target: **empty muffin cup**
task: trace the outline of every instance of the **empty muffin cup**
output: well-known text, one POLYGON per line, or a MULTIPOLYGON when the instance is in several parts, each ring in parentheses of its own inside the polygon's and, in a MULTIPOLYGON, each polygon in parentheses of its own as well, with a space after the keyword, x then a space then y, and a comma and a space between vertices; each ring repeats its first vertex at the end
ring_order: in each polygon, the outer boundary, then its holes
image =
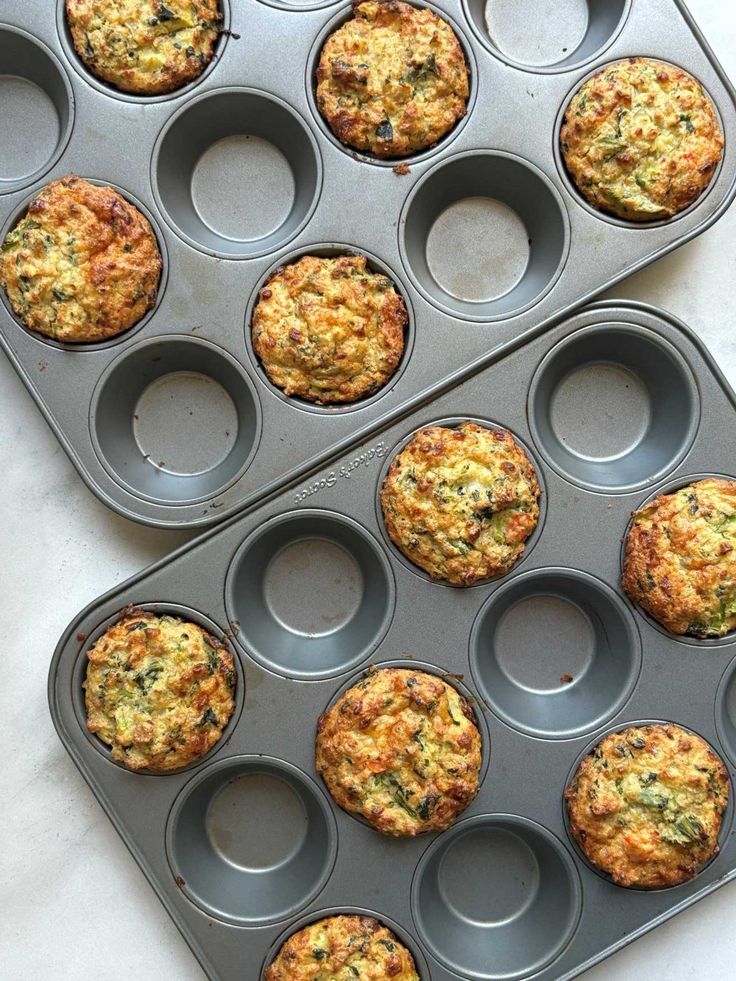
POLYGON ((620 494, 658 480, 681 461, 692 444, 700 419, 699 393, 691 371, 678 351, 663 338, 647 328, 625 323, 605 323, 583 328, 566 337, 544 357, 530 386, 528 416, 534 441, 549 464, 567 479, 582 486, 620 494))
POLYGON ((66 147, 73 126, 74 112, 74 99, 69 79, 57 58, 46 46, 26 33, 7 24, 0 27, 0 98, 4 134, 23 134, 21 138, 4 138, 0 144, 0 194, 10 193, 31 184, 56 163, 66 147))
POLYGON ((325 511, 307 510, 274 517, 246 540, 236 552, 227 575, 225 597, 228 619, 236 624, 239 639, 249 654, 271 671, 291 677, 314 681, 350 669, 365 660, 383 638, 394 612, 395 588, 387 559, 373 538, 358 524, 345 516, 325 511))
POLYGON ((291 107, 273 95, 246 88, 231 88, 214 91, 187 102, 171 119, 157 140, 153 161, 153 185, 158 204, 176 232, 193 247, 210 254, 232 259, 257 257, 280 248, 303 228, 316 206, 322 179, 322 166, 316 141, 303 121, 291 107))
POLYGON ((190 337, 167 336, 144 341, 118 357, 103 374, 93 396, 90 414, 91 437, 101 461, 116 480, 139 496, 172 504, 183 504, 212 497, 234 482, 245 471, 258 445, 261 421, 260 408, 252 384, 238 362, 223 350, 206 341, 190 337))
POLYGON ((612 43, 622 28, 629 10, 631 0, 563 0, 552 4, 544 0, 463 0, 465 11, 480 41, 493 53, 505 62, 527 70, 547 73, 565 71, 591 60, 612 43))
POLYGON ((575 933, 582 906, 581 887, 576 867, 566 848, 550 831, 523 816, 491 814, 466 819, 436 839, 420 859, 412 885, 411 903, 418 934, 430 951, 447 969, 466 979, 513 979, 527 977, 543 969, 558 957, 575 933))
POLYGON ((212 916, 240 926, 259 926, 295 914, 319 893, 331 874, 338 848, 335 822, 324 794, 306 774, 286 761, 263 756, 242 756, 225 759, 203 770, 185 786, 174 803, 166 829, 166 849, 172 872, 184 895, 212 916))
POLYGON ((498 151, 474 150, 443 160, 419 180, 406 201, 400 224, 400 244, 403 259, 415 284, 429 301, 449 313, 472 321, 492 320, 513 315, 537 302, 553 285, 561 272, 569 246, 569 222, 560 196, 546 176, 526 160, 498 151))
POLYGON ((734 658, 727 667, 720 681, 716 697, 715 712, 716 725, 719 738, 725 752, 732 764, 736 767, 736 658, 734 658))
POLYGON ((595 728, 618 712, 631 695, 641 668, 641 645, 637 628, 624 603, 609 586, 585 572, 562 568, 546 568, 521 574, 499 588, 484 604, 471 630, 470 660, 473 677, 483 697, 495 714, 517 729, 541 738, 572 738, 595 728))

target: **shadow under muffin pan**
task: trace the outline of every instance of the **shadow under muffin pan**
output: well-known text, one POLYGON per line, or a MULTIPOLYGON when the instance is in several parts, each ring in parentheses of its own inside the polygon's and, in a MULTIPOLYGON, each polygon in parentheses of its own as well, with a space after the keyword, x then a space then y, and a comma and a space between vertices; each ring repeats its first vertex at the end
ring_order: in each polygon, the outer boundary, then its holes
MULTIPOLYGON (((129 97, 94 79, 70 49, 60 0, 54 18, 38 3, 4 0, 0 30, 0 86, 12 93, 2 104, 34 121, 27 134, 0 153, 12 182, 1 183, 0 227, 5 228, 46 181, 72 172, 118 186, 151 215, 170 271, 157 308, 128 332, 96 345, 59 344, 24 330, 4 303, 0 304, 0 343, 89 489, 120 515, 158 527, 196 528, 230 517, 421 405, 429 397, 540 336, 583 301, 693 237, 717 220, 736 193, 736 95, 680 0, 590 1, 540 7, 507 0, 488 0, 494 41, 484 40, 484 9, 469 0, 435 0, 430 6, 455 25, 471 70, 469 111, 437 145, 400 161, 373 161, 338 144, 314 104, 314 74, 324 38, 350 15, 351 4, 288 0, 223 4, 228 32, 219 41, 216 58, 197 81, 166 97, 129 97), (618 225, 586 206, 558 166, 559 120, 571 93, 594 68, 639 53, 680 65, 700 80, 714 101, 725 132, 725 154, 706 194, 673 221, 640 227, 618 225), (274 266, 312 249, 342 248, 344 244, 389 272, 405 296, 411 319, 405 356, 391 380, 372 396, 344 406, 313 406, 273 388, 252 352, 246 324, 260 285, 274 266), (233 445, 234 394, 218 375, 211 407, 198 367, 172 364, 145 400, 154 402, 151 427, 132 427, 130 412, 96 432, 92 405, 115 360, 140 343, 152 343, 189 335, 213 346, 253 388, 248 417, 260 422, 260 433, 233 445), (54 109, 36 118, 17 86, 28 78, 54 109), (524 38, 552 39, 568 52, 540 51, 539 58, 517 46, 519 24, 524 38), (43 143, 40 157, 23 155, 43 143)), ((580 379, 574 378, 555 396, 556 426, 536 449, 583 484, 601 481, 602 457, 620 454, 623 446, 576 444, 569 460, 550 441, 568 426, 580 379)), ((678 417, 655 461, 653 436, 641 440, 647 460, 665 469, 687 448, 688 421, 678 417)), ((632 451, 629 472, 617 471, 622 491, 655 473, 632 451)), ((597 369, 589 377, 606 376, 606 397, 615 399, 617 372, 597 369)), ((492 418, 501 415, 491 403, 480 415, 492 418)), ((642 405, 650 381, 640 375, 642 405)))
MULTIPOLYGON (((562 319, 550 330, 360 440, 343 452, 97 600, 70 623, 54 655, 49 677, 50 710, 61 739, 211 979, 259 978, 278 941, 328 909, 362 908, 401 926, 426 962, 421 981, 496 981, 527 978, 549 981, 569 979, 736 876, 736 839, 726 821, 720 854, 691 880, 675 888, 646 892, 618 888, 589 867, 567 835, 562 802, 572 766, 602 733, 633 719, 667 719, 701 734, 724 759, 736 765, 734 645, 683 644, 634 611, 620 589, 621 540, 633 509, 667 483, 714 470, 736 473, 736 447, 721 436, 733 428, 736 399, 698 338, 673 317, 641 304, 607 301, 562 319), (471 589, 449 588, 416 575, 385 540, 377 501, 381 468, 411 433, 436 420, 492 419, 534 449, 530 409, 535 373, 562 346, 589 364, 588 338, 600 326, 645 331, 647 342, 697 378, 698 426, 684 458, 669 461, 669 472, 634 490, 580 487, 533 451, 547 499, 544 527, 529 555, 502 577, 471 589), (88 634, 126 605, 161 595, 228 627, 245 676, 243 711, 213 762, 155 781, 112 766, 83 730, 71 694, 79 656, 78 633, 88 634), (386 837, 340 809, 322 787, 314 767, 314 741, 318 717, 369 665, 441 670, 469 696, 483 736, 485 773, 477 796, 450 830, 408 838, 386 837), (263 831, 264 849, 253 848, 253 824, 263 831)), ((635 390, 621 389, 622 412, 640 404, 635 390)))

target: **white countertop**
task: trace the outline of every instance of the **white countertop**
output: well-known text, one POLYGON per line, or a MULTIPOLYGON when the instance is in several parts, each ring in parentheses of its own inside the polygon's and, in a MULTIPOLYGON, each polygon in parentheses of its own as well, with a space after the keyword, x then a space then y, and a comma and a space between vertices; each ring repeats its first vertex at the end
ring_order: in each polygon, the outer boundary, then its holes
MULTIPOLYGON (((85 604, 191 537, 183 533, 152 530, 124 520, 103 507, 84 486, 6 360, 0 356, 0 475, 2 527, 0 559, 0 635, 3 639, 0 721, 4 751, 0 764, 4 803, 0 834, 0 881, 3 895, 0 922, 1 977, 10 981, 78 981, 79 977, 113 981, 203 980, 203 973, 56 737, 48 712, 46 694, 48 663, 62 629, 85 604)), ((611 294, 653 302, 678 315, 700 334, 736 388, 736 207, 701 237, 617 287, 611 294)), ((734 978, 736 957, 736 884, 731 884, 586 974, 588 981, 618 981, 635 977, 652 981, 723 981, 734 978)), ((689 0, 691 10, 730 76, 736 79, 736 15, 732 4, 723 0, 689 0)))

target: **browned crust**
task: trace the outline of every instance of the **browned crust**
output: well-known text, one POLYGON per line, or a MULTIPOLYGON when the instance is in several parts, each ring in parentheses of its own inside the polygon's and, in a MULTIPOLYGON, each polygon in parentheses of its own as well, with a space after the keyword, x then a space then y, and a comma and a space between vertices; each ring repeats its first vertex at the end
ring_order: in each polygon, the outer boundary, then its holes
POLYGON ((465 698, 450 684, 434 674, 400 668, 374 669, 340 697, 318 720, 316 746, 316 767, 336 803, 345 810, 360 815, 377 830, 390 835, 411 835, 448 828, 477 795, 481 762, 481 739, 473 711, 465 698))
POLYGON ((404 349, 408 316, 404 300, 389 278, 368 268, 366 256, 346 255, 329 258, 308 255, 275 271, 261 289, 252 320, 253 347, 271 382, 286 393, 319 404, 346 404, 371 395, 385 385, 399 365, 404 349))
POLYGON ((116 190, 106 186, 98 186, 71 174, 48 184, 29 205, 27 213, 6 237, 0 256, 0 284, 5 288, 12 308, 27 328, 63 342, 93 342, 105 340, 131 328, 155 305, 163 262, 155 235, 148 220, 116 190))
POLYGON ((469 89, 468 67, 460 42, 451 26, 431 10, 396 0, 353 0, 354 17, 330 35, 322 50, 317 71, 316 99, 318 108, 339 140, 350 147, 383 158, 394 158, 412 154, 431 146, 449 131, 466 112, 469 89))
POLYGON ((704 637, 724 636, 736 627, 736 482, 717 478, 708 478, 666 494, 660 495, 633 514, 624 549, 622 585, 627 595, 672 633, 704 637))
POLYGON ((718 834, 730 791, 726 766, 702 738, 670 723, 628 728, 608 735, 583 760, 565 793, 570 831, 588 860, 621 886, 651 889, 672 886, 693 878, 718 851, 718 834))
POLYGON ((634 57, 604 68, 581 86, 567 107, 561 131, 562 152, 569 174, 583 195, 594 207, 631 221, 646 221, 670 218, 694 202, 710 183, 722 155, 724 140, 714 107, 698 81, 682 69, 648 58, 634 57))

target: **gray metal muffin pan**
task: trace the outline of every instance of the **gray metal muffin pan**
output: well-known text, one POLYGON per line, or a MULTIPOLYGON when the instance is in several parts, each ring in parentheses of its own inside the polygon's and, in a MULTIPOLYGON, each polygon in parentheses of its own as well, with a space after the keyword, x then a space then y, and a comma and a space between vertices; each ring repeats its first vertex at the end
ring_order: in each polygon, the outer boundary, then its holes
POLYGON ((50 707, 60 738, 209 976, 220 981, 255 980, 289 932, 331 911, 366 910, 394 928, 415 954, 422 981, 570 978, 736 876, 733 806, 724 815, 720 854, 688 884, 648 893, 617 887, 588 866, 567 833, 561 797, 575 765, 605 731, 652 718, 671 720, 702 734, 732 769, 736 766, 736 634, 712 643, 669 636, 627 600, 620 590, 621 543, 631 512, 659 489, 676 487, 710 471, 736 477, 736 446, 722 436, 733 429, 736 398, 698 338, 670 316, 645 305, 610 301, 585 308, 390 423, 202 536, 94 602, 70 623, 54 655, 49 678, 50 707), (479 795, 452 829, 414 839, 386 838, 332 803, 314 769, 314 727, 322 711, 371 664, 407 665, 441 673, 471 695, 483 740, 484 764, 479 795), (115 612, 128 604, 179 604, 230 632, 245 688, 242 712, 207 758, 182 773, 154 777, 127 772, 112 762, 103 745, 85 730, 81 687, 89 645, 115 612), (474 418, 508 427, 529 449, 545 492, 540 526, 522 560, 505 576, 464 590, 433 582, 404 560, 384 534, 377 499, 386 466, 409 435, 429 423, 474 418), (669 406, 669 424, 657 439, 661 402, 669 406))
POLYGON ((120 514, 158 526, 201 526, 224 518, 353 441, 482 359, 497 357, 502 347, 539 334, 557 318, 613 283, 704 230, 722 214, 736 193, 736 96, 680 0, 620 0, 549 4, 491 3, 486 26, 486 0, 439 0, 433 5, 450 19, 465 48, 472 78, 468 114, 436 147, 405 160, 409 173, 394 173, 394 161, 373 161, 340 146, 316 110, 313 74, 324 38, 350 14, 345 0, 222 0, 226 28, 213 63, 199 80, 168 97, 138 98, 117 92, 91 76, 73 51, 63 17, 63 1, 4 0, 0 19, 0 94, 5 130, 15 135, 0 148, 0 235, 4 235, 47 181, 69 172, 116 186, 149 214, 163 250, 167 269, 154 313, 123 335, 99 345, 63 346, 24 331, 4 299, 0 306, 0 342, 88 486, 120 514), (648 55, 677 63, 700 79, 716 104, 726 136, 725 156, 708 190, 694 205, 673 220, 637 227, 590 210, 568 180, 557 149, 562 112, 581 80, 602 65, 630 55, 648 55), (250 346, 248 325, 259 286, 271 270, 305 252, 364 251, 378 268, 392 275, 411 312, 406 353, 398 372, 380 393, 352 406, 323 409, 284 395, 270 385, 250 346))

